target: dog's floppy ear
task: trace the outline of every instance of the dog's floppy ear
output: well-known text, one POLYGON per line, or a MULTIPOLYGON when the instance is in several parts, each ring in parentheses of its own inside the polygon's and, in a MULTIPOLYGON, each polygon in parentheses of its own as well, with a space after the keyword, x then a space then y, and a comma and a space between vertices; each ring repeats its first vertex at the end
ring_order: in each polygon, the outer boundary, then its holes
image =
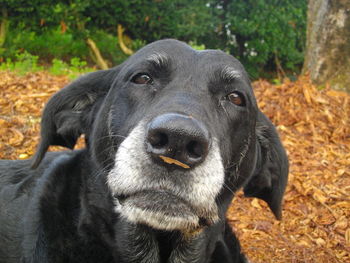
POLYGON ((280 220, 282 216, 281 205, 288 177, 288 161, 286 153, 282 145, 275 127, 265 115, 259 111, 258 114, 256 129, 256 165, 252 176, 244 188, 245 196, 252 197, 256 197, 266 201, 276 218, 280 220))
POLYGON ((119 67, 108 70, 103 70, 87 74, 79 78, 52 96, 46 105, 43 112, 41 123, 41 140, 36 153, 33 159, 32 168, 35 168, 39 165, 50 145, 59 145, 73 149, 78 138, 82 134, 87 134, 93 117, 91 112, 97 112, 96 108, 99 103, 105 96, 109 90, 112 83, 119 71, 119 67))

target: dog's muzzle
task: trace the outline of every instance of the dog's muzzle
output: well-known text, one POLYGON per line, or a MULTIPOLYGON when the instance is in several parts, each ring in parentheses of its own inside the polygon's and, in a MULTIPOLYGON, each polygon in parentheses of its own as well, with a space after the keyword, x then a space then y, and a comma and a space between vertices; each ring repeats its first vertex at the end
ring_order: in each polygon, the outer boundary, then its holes
POLYGON ((211 137, 204 124, 190 116, 174 113, 167 113, 156 117, 147 122, 141 121, 129 134, 119 147, 115 157, 115 165, 108 175, 108 184, 115 201, 115 208, 118 213, 127 220, 134 223, 142 223, 161 230, 169 230, 192 231, 214 223, 219 219, 216 198, 224 184, 224 170, 217 140, 211 137))

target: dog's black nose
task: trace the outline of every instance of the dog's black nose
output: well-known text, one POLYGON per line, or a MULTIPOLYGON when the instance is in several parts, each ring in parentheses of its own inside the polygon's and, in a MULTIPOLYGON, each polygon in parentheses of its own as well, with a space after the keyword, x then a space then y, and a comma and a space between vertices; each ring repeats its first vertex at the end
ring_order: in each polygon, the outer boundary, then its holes
POLYGON ((191 168, 202 162, 207 156, 210 143, 210 136, 208 131, 202 123, 190 116, 174 113, 167 113, 159 116, 153 119, 148 125, 146 140, 146 148, 148 153, 159 163, 169 167, 176 167, 191 168))

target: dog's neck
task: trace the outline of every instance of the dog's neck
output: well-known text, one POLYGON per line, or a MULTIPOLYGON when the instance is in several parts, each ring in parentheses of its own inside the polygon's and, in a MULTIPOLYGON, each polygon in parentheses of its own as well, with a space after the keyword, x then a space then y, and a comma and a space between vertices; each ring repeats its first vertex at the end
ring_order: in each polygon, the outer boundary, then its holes
MULTIPOLYGON (((104 242, 108 243, 115 256, 117 262, 129 263, 133 262, 142 263, 172 263, 189 262, 194 263, 201 262, 207 262, 206 256, 208 251, 202 248, 207 247, 209 242, 213 242, 215 238, 205 238, 211 230, 207 228, 196 233, 188 234, 184 234, 179 231, 162 231, 154 229, 144 225, 131 223, 122 218, 113 212, 109 212, 101 218, 99 226, 102 229, 96 229, 96 225, 89 227, 89 231, 97 231, 100 233, 105 233, 109 232, 110 234, 104 235, 104 242), (113 231, 106 231, 113 224, 113 231)), ((102 215, 103 212, 110 211, 114 209, 112 200, 106 196, 107 188, 105 193, 99 193, 100 198, 98 199, 88 197, 83 200, 90 200, 90 202, 83 204, 85 213, 102 215), (101 195, 104 201, 101 203, 101 195), (99 203, 95 202, 99 199, 99 203)), ((102 190, 106 185, 102 182, 97 182, 94 180, 85 182, 90 186, 87 187, 90 191, 85 191, 85 195, 91 193, 92 185, 100 184, 100 187, 95 187, 102 190)), ((82 218, 90 218, 85 214, 82 218)))
MULTIPOLYGON (((207 227, 202 230, 195 233, 188 234, 184 234, 179 231, 162 231, 140 224, 135 224, 127 221, 114 212, 114 206, 113 201, 108 195, 108 190, 102 175, 92 178, 88 176, 83 179, 85 186, 85 198, 82 199, 88 201, 83 206, 83 211, 88 214, 100 215, 99 223, 92 226, 88 227, 88 231, 96 231, 103 235, 104 241, 110 247, 116 262, 131 263, 182 263, 180 262, 202 263, 210 261, 210 255, 214 249, 214 245, 219 237, 222 224, 220 223, 207 227), (97 194, 100 198, 95 198, 97 194), (97 225, 101 229, 96 229, 97 225)), ((85 215, 80 218, 91 218, 85 215)))
MULTIPOLYGON (((199 263, 209 262, 207 257, 213 252, 202 248, 214 247, 208 244, 215 244, 217 236, 212 234, 217 231, 211 231, 211 226, 198 233, 186 235, 178 231, 166 232, 156 230, 144 225, 131 223, 126 221, 118 216, 116 218, 108 220, 100 219, 99 229, 96 229, 96 226, 91 226, 82 231, 97 231, 103 239, 103 242, 109 244, 111 252, 114 256, 116 262, 131 263, 182 263, 184 262, 199 263), (108 224, 113 224, 113 230, 108 233, 108 229, 112 226, 108 224), (214 235, 210 238, 208 238, 209 235, 214 235)), ((102 214, 95 211, 94 214, 102 214)), ((85 214, 83 218, 89 218, 85 214)), ((109 217, 114 217, 110 213, 109 217)), ((218 228, 217 225, 212 227, 218 228)))
POLYGON ((207 247, 207 243, 211 240, 203 237, 206 235, 203 231, 190 236, 184 235, 178 232, 161 232, 142 225, 134 224, 129 223, 121 219, 116 225, 116 235, 118 235, 117 249, 118 251, 120 261, 125 262, 156 263, 172 263, 189 262, 193 263, 198 262, 206 262, 206 257, 207 251, 202 247, 207 247))

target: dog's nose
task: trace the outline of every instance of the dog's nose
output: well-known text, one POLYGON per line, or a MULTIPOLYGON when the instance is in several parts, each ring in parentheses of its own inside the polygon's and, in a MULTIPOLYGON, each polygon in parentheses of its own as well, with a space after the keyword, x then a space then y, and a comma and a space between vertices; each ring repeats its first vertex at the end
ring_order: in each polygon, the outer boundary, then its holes
POLYGON ((147 151, 157 163, 170 167, 179 168, 177 167, 191 168, 202 162, 206 157, 208 153, 210 142, 210 135, 204 124, 190 116, 174 113, 169 113, 158 116, 149 122, 148 126, 146 140, 146 147, 147 151))

